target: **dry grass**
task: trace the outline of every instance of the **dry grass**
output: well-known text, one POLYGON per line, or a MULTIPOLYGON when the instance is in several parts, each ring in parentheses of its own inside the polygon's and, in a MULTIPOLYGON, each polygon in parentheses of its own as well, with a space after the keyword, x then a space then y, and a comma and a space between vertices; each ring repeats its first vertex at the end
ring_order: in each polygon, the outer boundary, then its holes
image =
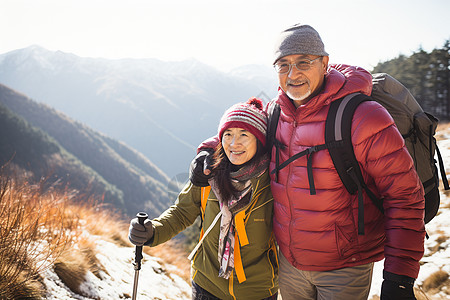
POLYGON ((113 210, 113 208, 102 204, 94 204, 89 202, 80 203, 76 204, 73 208, 83 221, 84 227, 90 234, 100 236, 104 240, 112 242, 123 247, 132 246, 127 237, 129 224, 125 221, 125 217, 118 212, 113 210))
POLYGON ((448 240, 448 238, 443 231, 439 231, 434 234, 440 234, 436 240, 436 244, 432 245, 433 246, 428 246, 429 253, 425 256, 429 256, 428 257, 433 255, 437 252, 443 250, 445 250, 445 246, 441 245, 444 243, 448 240))
POLYGON ((82 252, 78 250, 72 251, 66 251, 55 261, 54 266, 54 271, 66 286, 75 293, 81 294, 80 286, 84 281, 84 277, 89 269, 89 265, 87 261, 84 260, 84 256, 82 252))
POLYGON ((414 293, 417 300, 430 300, 431 298, 425 293, 423 289, 414 287, 414 293))
POLYGON ((0 299, 41 299, 45 294, 44 288, 40 274, 48 268, 53 268, 62 281, 74 292, 79 293, 79 286, 84 280, 85 275, 89 270, 99 278, 101 271, 108 273, 96 257, 97 251, 92 235, 100 235, 102 240, 108 240, 123 246, 131 246, 126 237, 127 227, 122 217, 105 206, 96 204, 93 199, 67 191, 59 191, 54 187, 44 192, 40 185, 31 185, 27 183, 9 179, 0 172, 0 299))
POLYGON ((422 286, 425 291, 434 293, 438 291, 440 287, 446 283, 449 277, 448 273, 442 270, 441 270, 432 274, 424 281, 422 286))
POLYGON ((54 265, 54 271, 63 282, 75 293, 83 296, 80 286, 85 280, 86 272, 91 272, 96 276, 101 279, 101 272, 108 274, 107 270, 99 261, 96 256, 98 252, 95 241, 96 239, 100 239, 113 242, 121 246, 132 246, 126 239, 127 231, 127 225, 122 217, 111 209, 102 204, 98 204, 89 199, 84 201, 72 202, 67 206, 65 212, 68 215, 77 216, 79 223, 78 228, 66 228, 70 231, 74 230, 79 232, 73 240, 71 246, 66 248, 54 265))
POLYGON ((54 271, 70 290, 77 294, 85 296, 80 289, 80 285, 85 281, 85 276, 89 270, 100 279, 100 271, 107 273, 107 271, 103 265, 99 261, 96 257, 97 250, 95 242, 91 237, 81 236, 72 247, 68 247, 58 258, 54 263, 54 271))
MULTIPOLYGON (((122 216, 104 204, 100 204, 86 196, 67 191, 60 192, 55 189, 46 192, 38 185, 32 185, 11 180, 4 176, 0 176, 0 299, 42 299, 45 295, 45 288, 40 273, 51 267, 65 285, 75 293, 82 295, 80 287, 88 271, 100 278, 102 272, 109 273, 96 257, 97 251, 95 240, 99 239, 109 241, 124 247, 133 247, 128 240, 128 221, 122 216)), ((188 281, 190 277, 190 267, 184 247, 173 240, 163 245, 154 248, 144 247, 145 251, 152 256, 160 257, 163 263, 168 263, 174 265, 176 269, 169 269, 170 273, 174 273, 188 281)), ((167 272, 165 266, 163 272, 167 272)))
POLYGON ((170 241, 152 248, 148 247, 144 247, 144 253, 161 258, 165 263, 170 264, 176 267, 176 270, 170 270, 170 272, 175 274, 179 276, 188 282, 190 282, 190 262, 186 257, 190 254, 185 251, 185 247, 178 242, 174 240, 170 240, 170 241))
POLYGON ((443 123, 439 123, 437 128, 436 130, 436 134, 435 136, 437 141, 441 140, 445 138, 444 136, 444 132, 447 132, 449 130, 450 126, 450 122, 445 122, 443 123))
POLYGON ((65 247, 74 237, 72 232, 65 230, 66 226, 77 227, 77 221, 73 218, 65 218, 63 213, 66 200, 66 196, 61 194, 54 194, 44 197, 40 187, 23 184, 17 184, 7 178, 0 176, 0 298, 6 298, 17 295, 18 293, 31 295, 29 299, 38 299, 43 293, 42 286, 39 282, 39 275, 42 271, 51 266, 54 260, 63 252, 65 247))

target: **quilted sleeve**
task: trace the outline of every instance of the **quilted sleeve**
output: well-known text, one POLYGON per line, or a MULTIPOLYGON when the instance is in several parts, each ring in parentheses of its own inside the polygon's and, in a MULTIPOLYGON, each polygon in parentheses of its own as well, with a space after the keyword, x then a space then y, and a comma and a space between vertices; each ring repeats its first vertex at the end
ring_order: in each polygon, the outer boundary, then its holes
POLYGON ((371 186, 383 198, 384 214, 384 223, 386 239, 384 250, 385 258, 385 270, 397 274, 417 278, 419 270, 419 261, 423 255, 424 249, 424 195, 423 188, 415 169, 413 161, 392 118, 385 108, 375 102, 371 101, 360 104, 355 113, 352 128, 352 139, 356 157, 360 164, 365 177, 370 178, 371 186))
POLYGON ((218 135, 211 137, 205 140, 199 145, 197 149, 197 153, 205 149, 214 149, 220 141, 219 140, 218 135))

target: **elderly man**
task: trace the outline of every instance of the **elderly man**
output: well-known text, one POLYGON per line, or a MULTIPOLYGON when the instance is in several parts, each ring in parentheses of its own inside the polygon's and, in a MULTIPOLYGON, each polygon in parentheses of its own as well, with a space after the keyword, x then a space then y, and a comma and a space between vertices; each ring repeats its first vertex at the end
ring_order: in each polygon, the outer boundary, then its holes
MULTIPOLYGON (((329 58, 319 34, 310 25, 295 25, 282 32, 275 51, 274 66, 279 78, 278 98, 273 100, 279 105, 281 110, 276 132, 278 151, 273 151, 270 166, 272 191, 274 198, 274 210, 273 229, 279 248, 279 273, 280 290, 283 300, 296 299, 368 299, 374 262, 385 258, 381 299, 414 299, 413 285, 419 271, 419 261, 423 254, 425 230, 423 218, 424 192, 409 154, 391 116, 381 105, 373 101, 364 102, 358 106, 353 117, 351 141, 366 184, 379 197, 384 198, 384 216, 364 193, 364 234, 358 234, 358 196, 348 193, 340 179, 329 153, 326 149, 317 152, 311 157, 304 156, 294 160, 285 167, 273 172, 277 165, 287 160, 293 155, 313 146, 325 144, 325 122, 331 102, 353 93, 371 94, 372 87, 371 74, 363 69, 346 65, 328 65, 329 58), (311 188, 311 174, 314 174, 314 193, 311 188)), ((201 171, 205 152, 200 152, 193 164, 191 180, 202 181, 204 175, 201 171)), ((215 147, 214 139, 201 144, 200 150, 215 147)))

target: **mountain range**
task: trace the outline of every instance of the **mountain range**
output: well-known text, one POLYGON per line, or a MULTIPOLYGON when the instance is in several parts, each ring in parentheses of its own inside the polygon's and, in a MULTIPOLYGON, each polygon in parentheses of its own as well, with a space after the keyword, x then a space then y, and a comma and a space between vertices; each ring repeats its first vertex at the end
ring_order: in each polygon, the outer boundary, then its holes
POLYGON ((38 46, 31 46, 0 55, 0 83, 24 94, 40 103, 44 103, 73 119, 105 135, 122 142, 141 153, 171 178, 187 173, 190 162, 194 156, 196 147, 200 142, 216 133, 219 120, 224 111, 233 104, 245 101, 252 96, 259 96, 266 102, 277 93, 276 75, 270 66, 250 65, 225 73, 192 59, 183 61, 167 62, 154 59, 127 59, 111 60, 99 58, 86 58, 59 51, 50 51, 38 46))

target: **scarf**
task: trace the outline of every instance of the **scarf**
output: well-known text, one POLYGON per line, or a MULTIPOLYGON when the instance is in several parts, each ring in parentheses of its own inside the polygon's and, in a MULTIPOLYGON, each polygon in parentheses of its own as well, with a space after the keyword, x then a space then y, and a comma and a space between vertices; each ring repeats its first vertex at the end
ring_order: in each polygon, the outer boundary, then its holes
POLYGON ((210 185, 214 193, 218 199, 220 208, 222 213, 220 227, 218 253, 218 258, 220 266, 218 276, 223 278, 228 279, 234 268, 234 258, 235 230, 234 217, 238 212, 243 210, 250 204, 252 196, 251 179, 258 177, 264 173, 267 169, 269 164, 269 159, 268 155, 263 155, 247 164, 235 172, 230 172, 230 179, 233 186, 238 192, 237 195, 233 196, 229 199, 224 199, 220 193, 217 183, 213 178, 209 180, 210 185))

